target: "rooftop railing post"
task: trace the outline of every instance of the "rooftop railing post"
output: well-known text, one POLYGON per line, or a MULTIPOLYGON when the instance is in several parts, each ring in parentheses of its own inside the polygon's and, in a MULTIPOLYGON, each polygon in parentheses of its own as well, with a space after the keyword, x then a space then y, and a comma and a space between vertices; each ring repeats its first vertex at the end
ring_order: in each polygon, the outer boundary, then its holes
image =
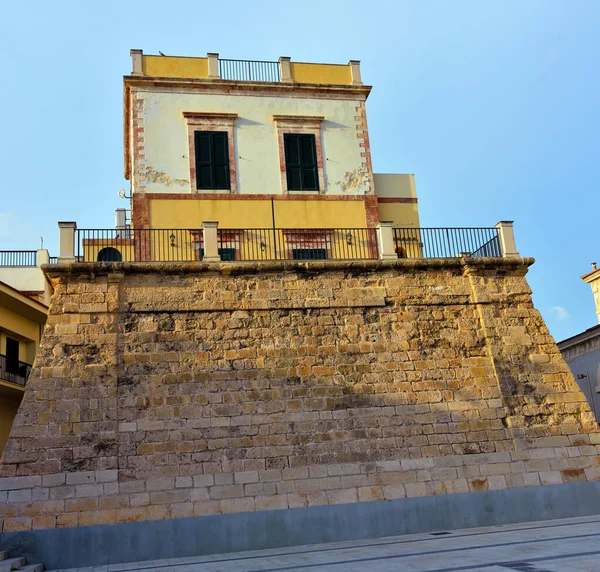
POLYGON ((285 83, 290 83, 293 81, 291 73, 291 58, 282 56, 278 59, 280 74, 280 82, 285 83))
POLYGON ((208 79, 220 79, 219 66, 219 53, 207 53, 208 65, 208 79))
POLYGON ((508 258, 513 257, 518 257, 520 256, 516 248, 513 227, 513 221, 500 221, 495 226, 498 230, 498 235, 502 257, 508 258))
POLYGON ((379 222, 376 226, 377 232, 377 236, 379 247, 379 258, 383 260, 389 260, 398 258, 395 247, 393 231, 393 222, 379 222))
POLYGON ((218 222, 203 222, 202 224, 204 243, 204 253, 203 262, 220 262, 221 258, 218 252, 218 222))
POLYGON ((139 49, 131 49, 130 54, 132 61, 132 71, 131 75, 143 75, 143 51, 139 49))
POLYGON ((75 231, 77 227, 76 222, 58 222, 59 230, 59 250, 58 263, 71 263, 76 261, 75 254, 75 231))
POLYGON ((350 66, 352 82, 352 85, 362 85, 361 75, 360 68, 360 60, 350 60, 348 64, 350 66))

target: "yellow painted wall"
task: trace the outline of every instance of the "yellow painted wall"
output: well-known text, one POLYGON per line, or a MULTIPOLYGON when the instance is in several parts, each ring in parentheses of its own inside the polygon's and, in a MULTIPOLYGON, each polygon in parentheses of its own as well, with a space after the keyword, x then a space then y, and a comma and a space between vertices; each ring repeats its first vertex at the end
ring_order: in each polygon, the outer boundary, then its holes
POLYGON ((390 197, 413 198, 417 198, 415 179, 414 174, 382 174, 374 173, 375 193, 378 197, 390 197))
POLYGON ((145 168, 134 176, 134 193, 138 184, 144 184, 147 193, 184 193, 197 192, 191 188, 187 124, 181 112, 218 112, 239 114, 234 124, 235 153, 230 159, 235 165, 237 176, 237 192, 241 194, 273 194, 282 192, 277 128, 272 116, 278 114, 326 117, 321 130, 325 177, 325 193, 334 195, 365 194, 365 178, 356 175, 363 172, 360 142, 357 136, 356 107, 359 103, 354 100, 333 100, 292 97, 278 97, 159 92, 155 91, 139 92, 144 101, 144 126, 145 168), (348 185, 349 180, 355 181, 355 185, 348 185))
POLYGON ((84 240, 82 245, 84 253, 84 259, 86 262, 97 261, 98 254, 102 249, 110 247, 117 249, 121 254, 123 262, 134 261, 135 259, 134 241, 124 240, 112 240, 108 238, 102 240, 101 244, 96 244, 92 241, 84 240))
POLYGON ((26 344, 30 342, 36 345, 39 343, 40 329, 40 324, 32 321, 9 310, 0 306, 0 353, 5 354, 6 348, 6 336, 12 337, 21 341, 19 360, 29 363, 33 363, 27 359, 30 358, 31 350, 28 353, 26 344))
POLYGON ((380 221, 393 222, 395 226, 410 227, 419 227, 418 205, 415 203, 378 203, 380 221))
POLYGON ((207 58, 172 57, 142 55, 142 70, 145 75, 160 77, 185 78, 208 78, 208 62, 207 58))
MULTIPOLYGON (((224 199, 200 200, 172 200, 164 199, 154 200, 150 199, 150 222, 152 228, 200 228, 203 221, 218 221, 220 228, 272 228, 271 200, 228 200, 224 199)), ((366 227, 366 221, 363 201, 357 200, 348 201, 288 200, 274 200, 275 222, 277 228, 337 228, 366 227)))
POLYGON ((9 436, 10 430, 21 400, 22 391, 18 390, 11 391, 4 387, 0 387, 0 458, 9 436))
POLYGON ((304 63, 298 62, 291 62, 291 74, 294 81, 300 83, 325 84, 348 85, 352 85, 352 77, 350 65, 304 63))

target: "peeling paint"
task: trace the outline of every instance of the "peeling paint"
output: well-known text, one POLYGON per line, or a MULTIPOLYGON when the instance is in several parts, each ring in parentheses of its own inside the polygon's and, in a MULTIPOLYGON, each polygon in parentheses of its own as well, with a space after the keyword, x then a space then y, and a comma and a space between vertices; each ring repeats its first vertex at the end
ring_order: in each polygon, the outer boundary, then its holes
POLYGON ((140 173, 140 178, 148 182, 162 184, 162 185, 171 186, 175 185, 184 186, 189 185, 189 180, 183 179, 172 179, 166 172, 156 171, 152 166, 147 166, 144 172, 140 173))
POLYGON ((356 191, 360 190, 361 186, 366 182, 368 175, 367 170, 363 168, 359 168, 352 171, 346 172, 344 179, 341 181, 337 181, 335 185, 339 186, 342 192, 349 192, 356 191))

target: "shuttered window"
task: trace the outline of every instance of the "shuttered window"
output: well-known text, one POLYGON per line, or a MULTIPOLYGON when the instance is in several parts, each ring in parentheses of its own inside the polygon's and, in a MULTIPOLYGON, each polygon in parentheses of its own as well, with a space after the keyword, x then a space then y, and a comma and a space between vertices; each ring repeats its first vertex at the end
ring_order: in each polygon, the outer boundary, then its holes
POLYGON ((311 134, 284 134, 284 141, 287 183, 288 190, 319 190, 315 135, 311 134))
POLYGON ((228 144, 228 132, 215 132, 195 131, 194 136, 195 148, 196 182, 197 189, 206 189, 219 190, 230 189, 230 178, 228 144))

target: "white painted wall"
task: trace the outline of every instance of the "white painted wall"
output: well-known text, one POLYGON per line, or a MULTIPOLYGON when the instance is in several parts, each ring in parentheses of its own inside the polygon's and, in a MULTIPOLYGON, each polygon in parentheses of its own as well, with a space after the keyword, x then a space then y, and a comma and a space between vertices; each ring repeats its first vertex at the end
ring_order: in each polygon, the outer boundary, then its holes
POLYGON ((143 91, 139 94, 144 100, 144 139, 146 166, 159 173, 165 173, 170 179, 169 184, 145 181, 146 192, 167 193, 197 192, 190 188, 187 127, 182 111, 238 113, 235 123, 235 135, 236 157, 230 157, 230 161, 236 160, 238 192, 248 194, 281 193, 277 131, 272 116, 277 114, 325 116, 322 126, 322 141, 325 177, 325 193, 330 194, 364 194, 366 186, 362 182, 348 190, 342 189, 349 175, 362 168, 361 149, 356 129, 357 101, 307 99, 278 97, 176 93, 163 93, 156 91, 143 91))
POLYGON ((38 267, 0 267, 0 281, 20 291, 45 291, 46 283, 42 270, 38 267))

